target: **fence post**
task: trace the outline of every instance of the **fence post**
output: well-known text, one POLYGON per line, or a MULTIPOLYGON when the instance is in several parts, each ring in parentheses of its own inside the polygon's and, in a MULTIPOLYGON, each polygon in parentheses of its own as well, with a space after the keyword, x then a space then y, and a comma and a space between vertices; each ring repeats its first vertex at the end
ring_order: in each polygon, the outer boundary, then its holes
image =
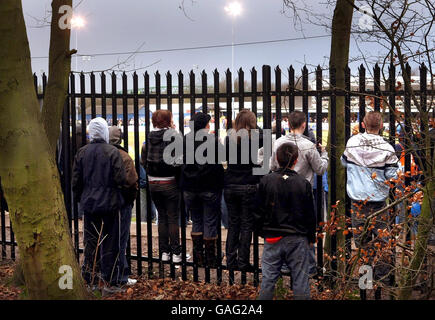
POLYGON ((112 98, 112 124, 113 126, 117 126, 118 119, 117 118, 117 101, 116 97, 117 93, 117 78, 115 72, 113 71, 111 75, 111 80, 112 90, 111 94, 112 98))
POLYGON ((377 62, 374 68, 374 93, 375 97, 374 102, 374 111, 380 111, 380 98, 381 94, 380 83, 380 68, 377 62))
POLYGON ((85 83, 85 77, 83 72, 81 72, 80 75, 80 101, 81 119, 82 139, 82 146, 86 145, 86 131, 87 125, 86 112, 85 83))
POLYGON ((92 119, 96 117, 96 106, 95 89, 95 76, 93 72, 92 71, 90 76, 91 88, 91 115, 92 119))
POLYGON ((106 100, 106 76, 104 72, 102 72, 101 75, 101 96, 102 94, 101 101, 101 109, 102 117, 107 120, 106 100))
MULTIPOLYGON (((323 234, 322 230, 321 221, 323 223, 324 219, 323 214, 323 197, 323 177, 318 175, 316 180, 317 186, 316 190, 317 196, 316 206, 317 214, 317 221, 318 225, 317 229, 321 236, 317 235, 317 268, 319 276, 323 276, 323 234)), ((316 139, 318 143, 322 143, 323 128, 322 127, 322 118, 323 114, 322 111, 323 107, 322 102, 322 96, 321 92, 322 88, 322 70, 319 64, 316 70, 316 139)))
POLYGON ((359 69, 359 94, 360 92, 359 101, 359 118, 358 116, 359 124, 359 132, 362 133, 364 132, 364 129, 362 125, 363 120, 365 116, 365 103, 366 83, 366 71, 362 63, 359 69))
POLYGON ((70 116, 68 99, 66 99, 62 116, 61 128, 62 128, 60 140, 61 144, 58 150, 61 161, 63 162, 57 164, 62 167, 64 181, 62 182, 64 195, 64 201, 67 213, 68 218, 68 222, 70 233, 72 233, 72 226, 71 219, 72 215, 71 204, 71 195, 72 191, 71 184, 71 171, 70 148, 70 127, 69 122, 70 116))
POLYGON ((190 93, 189 91, 190 97, 190 119, 196 112, 196 105, 195 96, 196 92, 195 78, 195 74, 192 69, 189 74, 190 88, 190 93))
MULTIPOLYGON (((213 96, 214 100, 214 105, 215 127, 215 159, 216 163, 219 163, 219 158, 218 154, 219 146, 220 117, 219 81, 219 73, 216 68, 213 73, 214 83, 214 92, 213 96)), ((218 236, 217 247, 217 259, 218 261, 216 273, 217 275, 217 283, 220 285, 222 281, 222 237, 221 220, 221 216, 217 228, 218 228, 217 232, 218 236)))
MULTIPOLYGON (((330 165, 331 169, 330 176, 331 186, 329 189, 330 191, 330 197, 331 201, 330 205, 335 205, 336 201, 336 192, 335 187, 331 187, 337 185, 336 184, 336 166, 337 152, 336 147, 337 143, 336 134, 336 70, 334 66, 330 70, 330 84, 331 94, 330 101, 331 105, 330 118, 331 137, 330 144, 331 144, 330 151, 330 165)), ((337 245, 337 239, 336 234, 331 236, 331 257, 336 257, 337 245)), ((332 276, 333 278, 337 269, 337 259, 332 258, 331 266, 332 276)), ((333 217, 336 219, 336 216, 333 217)))
POLYGON ((167 103, 168 109, 172 114, 172 76, 170 72, 169 71, 166 73, 167 91, 167 103))
POLYGON ((424 63, 420 67, 420 103, 421 107, 420 120, 420 127, 421 137, 420 141, 423 142, 420 144, 421 156, 421 160, 423 167, 419 170, 423 171, 426 167, 426 155, 429 150, 426 150, 425 142, 426 140, 426 131, 428 127, 429 123, 428 122, 429 120, 427 112, 427 68, 424 63))
POLYGON ((289 86, 289 111, 288 109, 289 114, 295 110, 295 72, 293 66, 291 65, 288 70, 289 86))
POLYGON ((238 71, 238 111, 239 111, 244 108, 244 72, 241 67, 238 71))
POLYGON ((160 110, 161 108, 161 76, 159 72, 160 71, 156 71, 155 76, 156 98, 156 110, 160 110))
POLYGON ((307 118, 307 124, 305 128, 304 135, 308 137, 309 136, 308 131, 309 133, 309 124, 310 118, 309 120, 308 103, 308 70, 306 66, 304 66, 302 70, 302 86, 303 94, 302 98, 303 112, 307 118))
MULTIPOLYGON (((71 138, 72 142, 71 151, 72 149, 72 155, 74 158, 77 151, 77 108, 76 104, 75 77, 74 73, 70 72, 70 88, 71 110, 72 136, 71 138)), ((73 194, 73 207, 74 217, 73 221, 74 229, 73 233, 74 243, 76 258, 79 262, 80 255, 79 257, 79 230, 78 219, 74 218, 79 215, 78 205, 79 199, 75 199, 73 194)), ((79 142, 82 143, 82 141, 79 142)))
POLYGON ((45 72, 43 72, 42 77, 43 86, 42 87, 42 95, 45 96, 47 83, 47 74, 46 76, 45 72))
POLYGON ((279 64, 275 69, 275 92, 276 90, 275 104, 276 134, 276 139, 280 138, 282 129, 281 124, 282 119, 281 100, 282 91, 281 86, 281 70, 279 66, 279 64))
POLYGON ((208 110, 208 106, 207 91, 208 90, 207 83, 207 75, 204 69, 201 74, 202 90, 202 112, 206 114, 207 114, 208 110))
POLYGON ((395 119, 396 106, 395 101, 395 67, 393 63, 391 63, 389 67, 389 82, 388 80, 389 86, 389 107, 390 105, 389 112, 389 143, 392 145, 396 144, 395 143, 396 136, 395 119))
MULTIPOLYGON (((187 280, 187 274, 186 251, 186 215, 185 208, 184 199, 182 191, 181 192, 180 206, 181 212, 181 229, 182 251, 182 280, 187 280)), ((178 74, 179 98, 179 119, 180 131, 184 137, 184 78, 181 70, 178 74)), ((182 151, 185 153, 185 150, 182 151)))
POLYGON ((271 67, 267 65, 263 65, 262 70, 262 78, 263 86, 262 90, 263 96, 263 129, 271 129, 271 74, 271 67))
MULTIPOLYGON (((344 70, 345 82, 345 146, 351 135, 351 97, 350 93, 351 89, 350 73, 350 69, 347 64, 344 70)), ((345 253, 346 259, 350 259, 351 255, 351 245, 352 233, 345 234, 345 245, 346 251, 345 253)), ((346 219, 351 219, 351 200, 346 192, 345 199, 345 213, 346 219)), ((346 228, 351 227, 351 224, 346 221, 345 226, 346 228)), ((345 178, 347 182, 347 171, 345 171, 345 178)))
MULTIPOLYGON (((147 224, 147 237, 148 273, 148 277, 151 278, 153 277, 153 251, 152 220, 151 213, 152 209, 151 204, 151 197, 149 187, 148 175, 147 177, 146 190, 147 206, 146 210, 147 224)), ((145 150, 145 158, 147 157, 148 151, 148 139, 150 131, 150 93, 149 76, 148 72, 145 72, 144 77, 144 84, 145 104, 144 108, 145 116, 145 150)), ((160 273, 160 267, 159 270, 160 273)))
POLYGON ((230 70, 231 69, 227 69, 226 74, 226 98, 227 106, 226 110, 227 114, 226 116, 227 122, 226 130, 228 130, 233 127, 232 126, 232 89, 232 74, 230 70))
POLYGON ((33 73, 33 77, 34 87, 36 95, 40 94, 39 93, 38 86, 38 78, 36 74, 37 73, 33 73))
MULTIPOLYGON (((135 165, 135 169, 139 177, 140 177, 141 166, 140 161, 140 153, 139 130, 139 113, 138 90, 138 77, 136 72, 134 72, 133 77, 133 93, 134 97, 133 102, 134 124, 134 137, 135 165)), ((136 202, 136 251, 137 269, 138 275, 142 275, 142 247, 141 218, 141 210, 142 206, 141 199, 141 192, 140 188, 138 193, 137 191, 136 202)))
POLYGON ((252 95, 251 93, 252 105, 252 112, 254 112, 257 117, 257 76, 257 75, 258 74, 254 66, 251 70, 251 87, 252 95))

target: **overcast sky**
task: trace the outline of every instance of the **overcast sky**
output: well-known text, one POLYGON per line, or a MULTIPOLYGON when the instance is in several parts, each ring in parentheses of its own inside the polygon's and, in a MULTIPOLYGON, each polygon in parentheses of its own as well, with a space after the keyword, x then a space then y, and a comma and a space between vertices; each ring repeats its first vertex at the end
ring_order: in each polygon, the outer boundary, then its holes
MULTIPOLYGON (((179 8, 180 0, 84 0, 77 10, 77 14, 85 18, 86 26, 78 31, 78 53, 87 55, 136 51, 142 43, 141 50, 153 50, 226 44, 231 44, 231 18, 223 9, 230 0, 197 0, 192 4, 190 0, 186 0, 186 10, 191 20, 187 18, 179 8)), ((304 24, 304 34, 295 30, 292 19, 282 13, 282 0, 239 0, 243 7, 243 12, 235 21, 235 43, 262 41, 310 36, 327 35, 328 31, 323 28, 304 24)), ((326 63, 325 57, 329 56, 330 37, 323 38, 235 47, 235 68, 243 67, 246 71, 254 66, 260 71, 263 64, 278 65, 283 69, 293 64, 298 72, 305 62, 314 65, 326 63)), ((231 47, 208 49, 141 54, 137 54, 124 69, 140 68, 155 63, 147 69, 151 74, 158 70, 163 73, 169 70, 175 74, 179 70, 186 72, 194 68, 203 69, 209 72, 216 68, 223 73, 226 68, 231 68, 231 47)), ((42 18, 47 15, 51 1, 47 0, 22 0, 31 49, 33 71, 39 74, 43 71, 47 72, 47 59, 37 59, 48 55, 49 27, 37 28, 40 23, 32 17, 42 18)), ((93 56, 90 61, 83 61, 81 56, 78 60, 78 69, 83 71, 104 70, 127 58, 127 55, 93 56)), ((312 4, 315 10, 330 11, 332 16, 333 8, 322 7, 319 1, 304 1, 312 4)), ((71 46, 75 47, 76 31, 72 32, 71 46)), ((357 54, 352 44, 351 53, 357 54)), ((71 66, 75 70, 75 58, 71 66)), ((357 18, 361 13, 354 13, 357 18)))

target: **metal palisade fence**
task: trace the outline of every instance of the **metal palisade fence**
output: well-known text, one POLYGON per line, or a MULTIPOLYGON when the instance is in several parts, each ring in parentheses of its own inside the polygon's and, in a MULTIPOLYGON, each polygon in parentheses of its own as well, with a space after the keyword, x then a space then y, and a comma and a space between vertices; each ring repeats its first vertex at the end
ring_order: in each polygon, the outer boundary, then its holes
MULTIPOLYGON (((361 123, 367 110, 384 111, 384 121, 389 128, 389 143, 395 144, 399 111, 404 117, 405 128, 409 128, 412 114, 419 113, 412 104, 410 94, 396 75, 396 67, 390 66, 387 74, 383 75, 379 66, 375 65, 370 77, 366 77, 366 70, 362 64, 358 70, 358 76, 353 77, 349 68, 345 69, 345 90, 336 88, 336 73, 334 69, 325 71, 318 67, 310 74, 307 67, 302 68, 300 75, 296 75, 293 66, 284 71, 277 66, 273 78, 271 66, 263 65, 260 82, 255 68, 250 69, 250 81, 246 81, 243 69, 238 70, 236 86, 234 91, 231 71, 227 69, 222 80, 218 71, 214 70, 211 83, 205 71, 200 74, 200 86, 194 72, 189 72, 187 82, 181 70, 174 81, 171 72, 165 73, 166 85, 162 86, 160 72, 154 74, 152 88, 150 84, 150 75, 146 72, 144 76, 110 73, 111 87, 108 92, 107 73, 101 73, 97 84, 95 73, 71 74, 68 96, 62 120, 62 134, 59 141, 58 162, 73 241, 78 259, 83 251, 77 200, 73 196, 71 189, 72 164, 79 145, 86 144, 86 124, 93 118, 100 116, 108 120, 109 124, 121 125, 123 132, 124 146, 135 160, 136 169, 139 175, 141 147, 151 128, 151 113, 156 110, 167 109, 173 112, 179 130, 184 134, 187 120, 192 113, 199 111, 210 114, 214 119, 214 131, 217 138, 232 126, 232 121, 239 110, 245 108, 251 109, 256 114, 259 125, 265 129, 271 129, 274 120, 276 125, 276 139, 282 135, 282 120, 295 110, 301 110, 306 114, 310 124, 314 129, 317 142, 325 140, 329 124, 334 129, 338 121, 345 121, 345 140, 350 139, 353 121, 359 131, 363 131, 361 123), (344 96, 345 104, 344 119, 337 118, 337 96, 344 96), (388 101, 389 107, 385 107, 384 101, 388 101), (327 112, 329 103, 331 112, 327 112)), ((181 267, 181 279, 186 280, 191 273, 195 281, 200 281, 202 276, 206 282, 215 281, 219 283, 223 281, 223 270, 227 269, 220 258, 216 269, 200 268, 192 262, 186 260, 187 245, 186 234, 186 214, 183 199, 180 206, 181 224, 182 263, 160 262, 158 253, 153 253, 153 245, 159 241, 153 238, 153 227, 151 214, 147 214, 147 221, 141 221, 141 199, 139 192, 136 201, 136 237, 130 239, 127 250, 128 262, 134 265, 138 276, 147 272, 151 278, 157 269, 160 278, 164 276, 167 265, 169 265, 169 276, 174 278, 181 267)), ((1 256, 15 259, 16 244, 10 222, 6 213, 4 202, 0 202, 1 210, 1 256)), ((419 76, 412 80, 414 93, 420 99, 422 108, 427 108, 427 99, 435 93, 427 87, 428 68, 421 64, 419 76)), ((253 236, 253 283, 258 286, 260 272, 260 245, 258 235, 253 236)), ((335 184, 335 165, 341 155, 337 153, 336 146, 337 136, 335 130, 331 130, 330 140, 331 184, 335 184)), ((42 85, 38 85, 38 78, 34 74, 34 85, 39 99, 42 104, 48 77, 43 74, 42 85)), ((317 223, 324 221, 324 215, 329 209, 322 200, 317 200, 317 223)), ((318 236, 317 255, 318 270, 323 270, 323 240, 318 236)), ((218 255, 224 250, 221 224, 218 228, 218 255)), ((322 177, 317 176, 317 199, 322 199, 323 190, 322 177)), ((408 152, 405 161, 405 170, 410 171, 411 156, 408 152)), ((241 273, 241 283, 247 283, 247 273, 241 273)), ((332 236, 332 255, 335 255, 336 241, 332 236)), ((347 198, 346 215, 350 215, 350 202, 347 198)), ((147 201, 146 212, 151 212, 151 202, 147 201)), ((234 271, 228 277, 230 283, 234 281, 234 271)), ((335 203, 336 195, 331 193, 331 203, 335 203)), ((147 187, 146 191, 148 200, 150 195, 147 187)))

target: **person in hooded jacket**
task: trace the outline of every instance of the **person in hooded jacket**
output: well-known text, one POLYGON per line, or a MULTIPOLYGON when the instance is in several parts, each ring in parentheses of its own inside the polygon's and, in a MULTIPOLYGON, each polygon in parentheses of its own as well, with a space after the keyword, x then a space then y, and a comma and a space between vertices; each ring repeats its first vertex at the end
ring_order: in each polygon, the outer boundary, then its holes
POLYGON ((184 159, 180 178, 185 202, 187 209, 191 211, 193 225, 191 234, 193 245, 193 254, 194 262, 201 266, 207 265, 210 267, 216 267, 217 263, 217 232, 220 215, 221 196, 223 187, 224 171, 222 165, 216 163, 214 157, 210 163, 207 158, 208 154, 203 152, 206 163, 200 164, 196 156, 199 147, 209 143, 215 147, 216 137, 209 133, 209 124, 211 117, 205 113, 197 112, 192 116, 191 121, 193 121, 193 130, 183 138, 187 149, 188 142, 194 147, 193 152, 194 158, 191 162, 186 161, 188 150, 184 154, 184 159), (203 140, 197 141, 200 137, 203 140))
POLYGON ((120 257, 121 261, 121 284, 134 284, 136 280, 128 278, 130 274, 129 266, 127 262, 126 255, 127 243, 129 239, 133 204, 136 198, 138 187, 138 176, 135 167, 134 162, 128 153, 128 151, 121 146, 122 138, 122 130, 116 126, 111 126, 109 129, 109 138, 110 144, 116 147, 121 155, 126 173, 126 183, 123 189, 123 195, 125 203, 121 210, 121 253, 120 257))
MULTIPOLYGON (((158 216, 159 254, 161 261, 165 262, 170 260, 172 254, 172 261, 176 263, 181 262, 181 249, 179 237, 179 208, 180 192, 177 183, 176 177, 179 176, 179 166, 174 163, 166 163, 164 155, 166 147, 171 144, 173 139, 171 138, 165 140, 165 133, 175 137, 180 134, 175 132, 172 114, 169 110, 158 110, 152 114, 152 123, 154 128, 149 134, 147 138, 147 155, 144 161, 146 171, 148 176, 149 188, 151 194, 151 198, 157 208, 158 216)), ((179 137, 182 144, 182 137, 179 137)))
POLYGON ((126 204, 121 190, 127 184, 126 173, 121 155, 117 148, 109 144, 109 132, 107 122, 102 118, 96 118, 89 122, 90 143, 79 150, 75 156, 73 168, 72 186, 75 198, 79 201, 84 213, 84 263, 82 269, 82 273, 85 280, 89 285, 95 285, 98 279, 95 275, 95 271, 99 267, 94 263, 95 259, 100 268, 102 278, 105 283, 105 291, 109 293, 117 292, 120 288, 121 280, 121 266, 119 257, 121 249, 120 232, 121 210, 126 204), (100 254, 98 259, 97 248, 100 254))

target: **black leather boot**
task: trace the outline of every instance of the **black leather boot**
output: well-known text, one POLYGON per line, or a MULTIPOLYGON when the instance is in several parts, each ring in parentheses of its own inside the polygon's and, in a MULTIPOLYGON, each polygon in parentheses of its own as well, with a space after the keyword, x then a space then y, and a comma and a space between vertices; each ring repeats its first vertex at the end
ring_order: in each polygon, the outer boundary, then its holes
POLYGON ((204 238, 205 244, 205 248, 206 262, 208 267, 212 268, 216 268, 217 266, 217 251, 216 249, 217 245, 216 243, 217 237, 213 237, 215 238, 204 238))
POLYGON ((193 261, 198 265, 196 266, 203 267, 204 265, 204 250, 203 233, 196 233, 192 232, 191 234, 193 245, 193 261))

